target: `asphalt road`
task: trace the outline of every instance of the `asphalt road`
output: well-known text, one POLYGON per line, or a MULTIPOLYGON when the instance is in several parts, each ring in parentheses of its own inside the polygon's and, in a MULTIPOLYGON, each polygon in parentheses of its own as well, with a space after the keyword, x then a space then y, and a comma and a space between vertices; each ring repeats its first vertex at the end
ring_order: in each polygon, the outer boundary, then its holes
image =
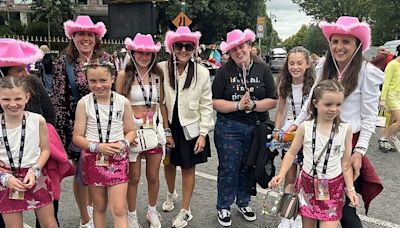
MULTIPOLYGON (((377 143, 378 133, 371 138, 369 149, 367 155, 374 165, 384 185, 384 191, 371 203, 368 217, 365 216, 363 208, 359 206, 358 210, 365 228, 400 228, 400 183, 398 180, 400 173, 399 163, 400 159, 400 153, 396 152, 392 152, 385 154, 379 151, 377 143)), ((197 166, 196 185, 191 205, 191 210, 194 217, 188 227, 193 227, 197 228, 204 227, 221 227, 217 221, 217 216, 215 207, 216 201, 216 180, 218 161, 214 145, 212 151, 212 157, 207 163, 197 166)), ((78 227, 79 221, 79 215, 72 191, 72 179, 68 178, 64 180, 62 188, 62 198, 60 202, 60 209, 59 214, 61 228, 74 228, 78 227)), ((257 196, 252 198, 251 206, 257 212, 258 218, 255 222, 246 222, 235 209, 231 209, 232 215, 232 227, 239 227, 244 228, 251 227, 276 228, 281 218, 261 215, 261 209, 264 195, 259 192, 257 196)), ((171 227, 171 222, 173 218, 178 212, 181 198, 178 199, 174 211, 167 213, 161 212, 161 203, 165 200, 166 194, 166 185, 163 172, 160 172, 160 190, 158 208, 161 214, 163 227, 171 227)), ((147 207, 146 179, 142 171, 142 178, 140 182, 138 205, 137 203, 140 224, 144 227, 150 227, 145 218, 147 207)), ((25 213, 25 221, 29 224, 33 224, 32 212, 25 213)), ((181 187, 180 172, 177 172, 178 176, 176 184, 178 193, 181 196, 181 187)), ((108 214, 108 227, 112 227, 111 217, 108 214)), ((275 161, 278 168, 281 160, 277 157, 275 161)), ((274 116, 274 111, 270 113, 274 116)))

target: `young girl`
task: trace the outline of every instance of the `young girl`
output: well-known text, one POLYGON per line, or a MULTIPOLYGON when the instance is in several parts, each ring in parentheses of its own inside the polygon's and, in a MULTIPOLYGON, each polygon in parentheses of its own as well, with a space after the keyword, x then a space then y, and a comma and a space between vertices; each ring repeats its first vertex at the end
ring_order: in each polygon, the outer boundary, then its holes
POLYGON ((83 97, 78 103, 76 113, 73 137, 73 142, 82 149, 81 158, 83 159, 82 164, 83 180, 89 187, 91 196, 93 200, 94 215, 93 215, 95 227, 100 228, 106 227, 105 216, 108 205, 114 220, 114 227, 128 228, 128 223, 126 209, 126 199, 128 176, 128 152, 129 145, 133 142, 136 135, 129 101, 123 96, 111 91, 111 87, 113 82, 113 65, 109 62, 101 60, 95 60, 86 64, 86 76, 91 93, 83 97))
POLYGON ((277 187, 281 182, 291 166, 295 158, 298 151, 303 147, 304 161, 298 184, 300 191, 300 214, 302 218, 304 228, 314 227, 319 219, 321 228, 333 227, 337 227, 342 216, 343 205, 345 201, 344 193, 346 192, 350 200, 350 205, 354 207, 358 205, 358 198, 355 191, 353 183, 353 171, 350 165, 349 160, 351 155, 352 141, 352 131, 349 125, 341 121, 339 116, 342 103, 344 99, 344 88, 337 81, 329 80, 323 80, 315 88, 312 96, 310 108, 311 116, 309 120, 302 123, 296 133, 295 138, 283 161, 280 172, 270 182, 271 187, 277 187))
MULTIPOLYGON (((133 40, 129 38, 125 38, 126 49, 132 52, 127 54, 132 58, 124 70, 119 73, 116 84, 116 91, 129 99, 135 122, 137 128, 145 128, 148 120, 150 123, 150 115, 153 120, 153 126, 146 126, 154 129, 163 126, 158 100, 163 100, 163 86, 161 82, 161 73, 158 67, 155 66, 157 52, 161 49, 161 44, 155 44, 150 34, 144 35, 137 33, 133 40)), ((146 174, 148 186, 148 208, 146 216, 151 228, 161 228, 160 218, 162 218, 156 209, 159 187, 159 172, 163 151, 161 145, 154 148, 136 153, 131 153, 129 157, 129 179, 127 199, 128 203, 128 217, 130 228, 139 228, 136 206, 137 196, 137 192, 141 174, 141 162, 142 158, 146 159, 146 174)))
POLYGON ((0 79, 0 103, 4 113, 0 115, 1 126, 0 124, 0 160, 4 162, 9 172, 0 172, 0 178, 1 182, 0 191, 0 211, 3 215, 6 227, 23 227, 23 218, 22 211, 34 209, 37 216, 42 227, 57 227, 53 209, 52 200, 51 188, 46 171, 42 170, 49 157, 48 133, 45 119, 40 115, 32 112, 24 111, 26 105, 30 97, 25 79, 9 76, 0 79))
MULTIPOLYGON (((288 54, 286 62, 284 66, 278 82, 278 93, 279 97, 277 114, 275 118, 275 128, 287 131, 300 112, 305 100, 308 96, 314 82, 315 74, 308 50, 301 46, 298 46, 291 49, 288 54)), ((302 151, 297 156, 294 163, 290 168, 285 176, 284 187, 286 190, 287 184, 294 184, 297 174, 297 165, 302 166, 302 151)), ((284 218, 281 223, 282 225, 289 222, 284 218)), ((285 150, 282 155, 282 158, 284 156, 285 150)))

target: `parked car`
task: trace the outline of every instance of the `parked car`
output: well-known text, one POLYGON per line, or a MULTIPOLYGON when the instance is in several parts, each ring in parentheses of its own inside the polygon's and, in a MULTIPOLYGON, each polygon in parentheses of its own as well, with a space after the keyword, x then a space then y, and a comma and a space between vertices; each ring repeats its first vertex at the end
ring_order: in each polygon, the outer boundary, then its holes
POLYGON ((270 59, 269 64, 271 71, 281 71, 284 65, 287 55, 287 53, 285 49, 283 48, 274 48, 273 50, 272 48, 270 55, 270 59))

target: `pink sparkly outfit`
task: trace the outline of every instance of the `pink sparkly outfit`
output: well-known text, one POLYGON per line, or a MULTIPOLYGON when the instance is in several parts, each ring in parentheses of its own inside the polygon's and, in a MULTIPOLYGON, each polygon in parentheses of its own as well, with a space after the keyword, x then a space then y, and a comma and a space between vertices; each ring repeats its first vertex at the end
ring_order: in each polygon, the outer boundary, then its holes
POLYGON ((344 180, 342 175, 328 181, 329 189, 330 200, 316 200, 314 192, 314 185, 313 180, 314 178, 303 171, 301 174, 300 182, 301 189, 299 194, 300 204, 300 215, 313 219, 323 221, 337 221, 341 219, 342 215, 343 208, 345 201, 345 187, 344 180))
POLYGON ((316 133, 315 154, 313 154, 312 145, 312 136, 314 120, 304 121, 304 127, 305 131, 303 145, 303 154, 304 156, 302 170, 297 185, 300 189, 299 197, 300 203, 300 215, 309 218, 322 221, 337 221, 341 219, 345 200, 345 185, 341 163, 345 149, 345 141, 348 128, 349 125, 345 123, 340 123, 338 130, 335 134, 332 143, 329 155, 325 177, 328 181, 329 191, 329 200, 317 200, 315 196, 314 183, 315 180, 323 174, 323 166, 325 161, 326 151, 322 154, 319 162, 316 167, 318 177, 314 177, 309 174, 313 174, 312 164, 320 155, 329 139, 329 136, 323 135, 317 129, 316 133))
MULTIPOLYGON (((25 191, 23 200, 19 200, 9 199, 10 189, 0 186, 0 214, 9 213, 20 212, 24 211, 37 209, 47 205, 48 204, 52 203, 53 199, 51 189, 51 183, 47 173, 45 169, 42 169, 42 175, 37 179, 35 184, 32 188, 25 191)), ((28 172, 28 168, 21 168, 19 175, 25 177, 26 173, 28 172)))
POLYGON ((108 157, 109 161, 109 166, 96 166, 96 157, 97 153, 92 153, 87 150, 82 150, 81 153, 82 165, 83 179, 84 183, 90 186, 111 186, 119 184, 126 183, 129 181, 128 174, 128 155, 127 150, 122 154, 111 156, 108 157))

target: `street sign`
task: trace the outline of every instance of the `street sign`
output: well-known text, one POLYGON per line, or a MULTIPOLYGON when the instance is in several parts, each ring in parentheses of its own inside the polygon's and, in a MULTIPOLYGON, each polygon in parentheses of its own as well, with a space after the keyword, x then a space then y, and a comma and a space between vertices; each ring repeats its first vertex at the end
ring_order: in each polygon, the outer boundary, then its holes
POLYGON ((192 22, 191 20, 185 13, 181 11, 178 15, 172 22, 176 27, 183 26, 189 26, 192 22))
POLYGON ((258 17, 257 20, 257 26, 256 37, 259 38, 264 38, 265 22, 266 21, 265 17, 258 17))

